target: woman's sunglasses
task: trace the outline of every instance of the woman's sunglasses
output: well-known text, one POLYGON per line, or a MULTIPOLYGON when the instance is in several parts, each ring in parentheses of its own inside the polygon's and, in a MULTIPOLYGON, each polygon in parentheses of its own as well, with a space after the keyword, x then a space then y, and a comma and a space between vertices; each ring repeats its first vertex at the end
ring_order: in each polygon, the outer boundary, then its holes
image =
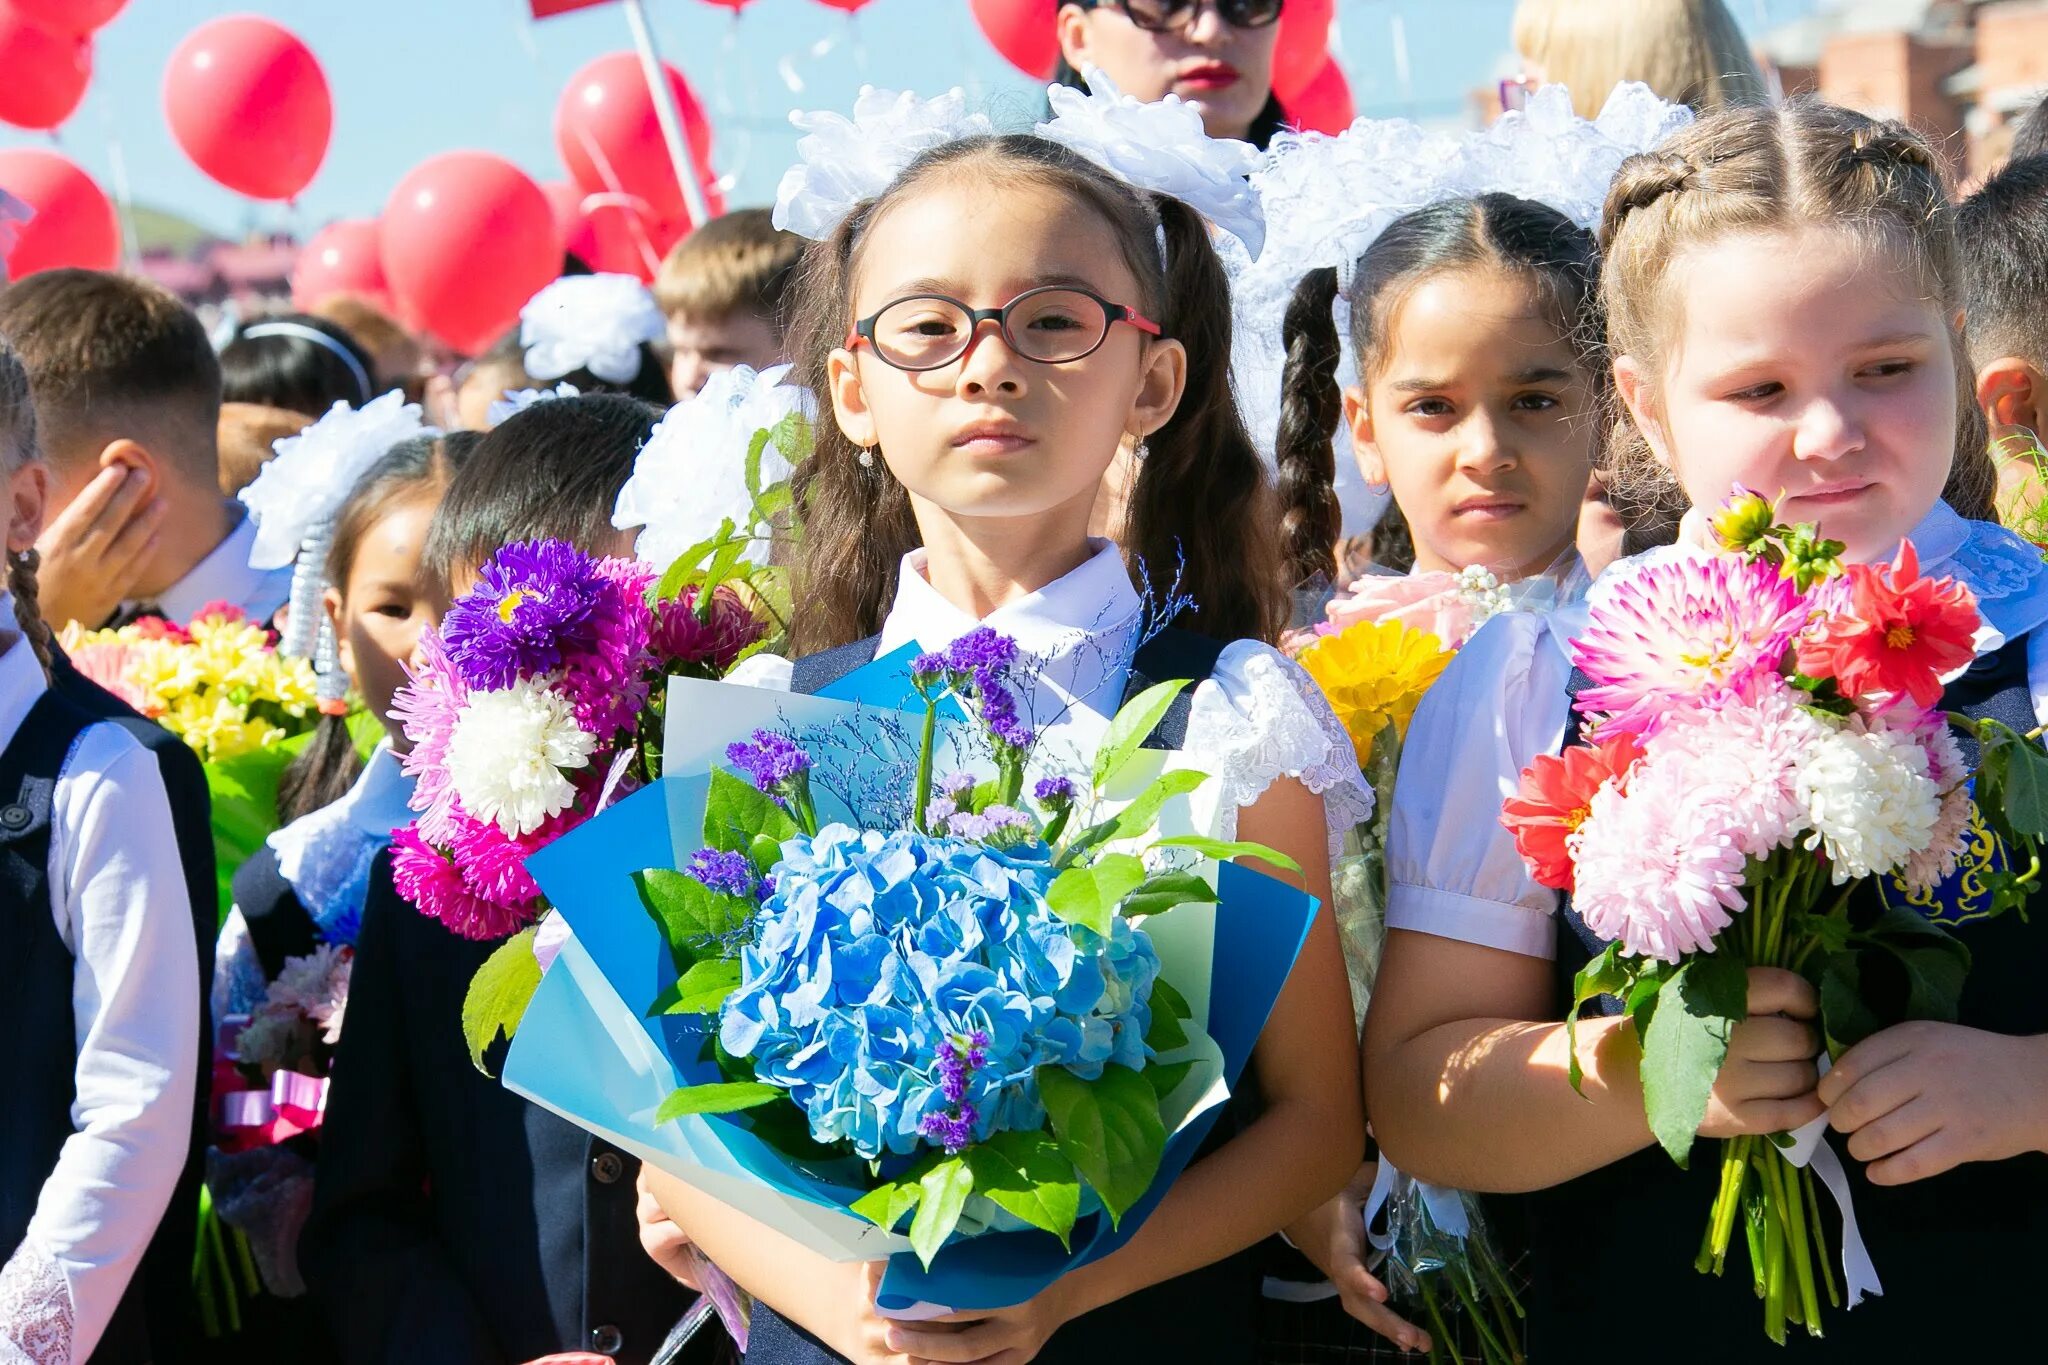
MULTIPOLYGON (((1137 28, 1157 32, 1181 29, 1191 23, 1206 0, 1113 0, 1114 4, 1137 28)), ((1255 28, 1271 25, 1279 19, 1284 0, 1212 0, 1220 18, 1226 23, 1239 28, 1255 28)), ((1103 8, 1109 0, 1085 0, 1084 8, 1103 8)))

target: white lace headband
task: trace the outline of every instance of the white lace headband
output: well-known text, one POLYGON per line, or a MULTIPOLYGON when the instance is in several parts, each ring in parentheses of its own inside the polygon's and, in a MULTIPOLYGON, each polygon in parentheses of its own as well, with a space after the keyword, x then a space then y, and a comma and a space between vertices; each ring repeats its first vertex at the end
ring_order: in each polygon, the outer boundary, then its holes
POLYGON ((312 327, 289 321, 273 321, 256 324, 243 331, 238 339, 252 341, 275 337, 283 337, 307 341, 329 352, 349 370, 357 386, 360 402, 368 403, 373 396, 372 380, 359 358, 337 339, 312 327))
MULTIPOLYGON (((1034 125, 1034 134, 1066 146, 1136 188, 1179 198, 1257 255, 1265 234, 1260 205, 1247 178, 1259 156, 1248 143, 1207 137, 1196 108, 1174 96, 1149 104, 1121 94, 1093 71, 1088 94, 1057 84, 1047 91, 1054 118, 1034 125)), ((857 98, 851 119, 832 112, 793 112, 790 121, 807 135, 798 142, 799 160, 780 181, 774 213, 774 226, 816 239, 828 236, 859 204, 879 196, 920 155, 947 142, 995 131, 985 114, 966 112, 966 95, 957 88, 933 99, 865 86, 857 98)))
POLYGON ((636 277, 619 274, 593 274, 558 278, 535 295, 521 311, 521 338, 526 374, 540 381, 553 381, 580 369, 613 384, 629 384, 642 368, 642 345, 663 339, 666 321, 652 294, 636 277))

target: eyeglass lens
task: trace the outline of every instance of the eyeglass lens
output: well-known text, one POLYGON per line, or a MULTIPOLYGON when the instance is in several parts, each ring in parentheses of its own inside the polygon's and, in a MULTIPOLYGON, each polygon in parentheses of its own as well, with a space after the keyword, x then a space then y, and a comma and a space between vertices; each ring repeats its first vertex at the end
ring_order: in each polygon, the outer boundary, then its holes
MULTIPOLYGON (((1054 288, 1021 296, 1009 305, 1002 323, 1005 342, 1020 356, 1043 363, 1058 363, 1080 359, 1100 345, 1110 323, 1104 306, 1087 294, 1054 288)), ((880 358, 905 369, 930 369, 951 363, 967 350, 975 326, 964 308, 952 300, 935 297, 915 297, 892 302, 876 316, 872 340, 880 358)))

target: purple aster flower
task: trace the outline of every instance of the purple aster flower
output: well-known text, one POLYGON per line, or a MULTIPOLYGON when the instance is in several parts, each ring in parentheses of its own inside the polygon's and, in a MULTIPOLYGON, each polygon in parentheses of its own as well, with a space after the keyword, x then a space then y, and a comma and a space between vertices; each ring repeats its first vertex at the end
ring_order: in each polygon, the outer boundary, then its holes
POLYGON ((1033 789, 1034 798, 1043 805, 1056 808, 1071 804, 1074 798, 1073 784, 1069 778, 1062 776, 1039 778, 1033 789))
POLYGON ((706 848, 694 852, 682 871, 713 891, 740 897, 755 896, 757 885, 750 862, 743 854, 706 848))
POLYGON ((812 765, 811 757, 789 737, 771 730, 761 729, 755 731, 750 741, 732 743, 726 750, 728 761, 747 775, 759 790, 772 793, 798 775, 808 772, 812 765))

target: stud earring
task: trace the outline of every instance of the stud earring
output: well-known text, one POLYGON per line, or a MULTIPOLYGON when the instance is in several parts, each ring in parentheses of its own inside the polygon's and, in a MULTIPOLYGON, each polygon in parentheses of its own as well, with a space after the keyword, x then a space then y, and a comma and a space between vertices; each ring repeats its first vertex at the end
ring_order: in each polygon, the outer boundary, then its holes
POLYGON ((1142 436, 1137 439, 1133 452, 1134 463, 1143 464, 1149 455, 1149 448, 1146 439, 1142 436))
POLYGON ((875 465, 874 447, 862 447, 857 457, 858 463, 865 469, 872 469, 875 465))

